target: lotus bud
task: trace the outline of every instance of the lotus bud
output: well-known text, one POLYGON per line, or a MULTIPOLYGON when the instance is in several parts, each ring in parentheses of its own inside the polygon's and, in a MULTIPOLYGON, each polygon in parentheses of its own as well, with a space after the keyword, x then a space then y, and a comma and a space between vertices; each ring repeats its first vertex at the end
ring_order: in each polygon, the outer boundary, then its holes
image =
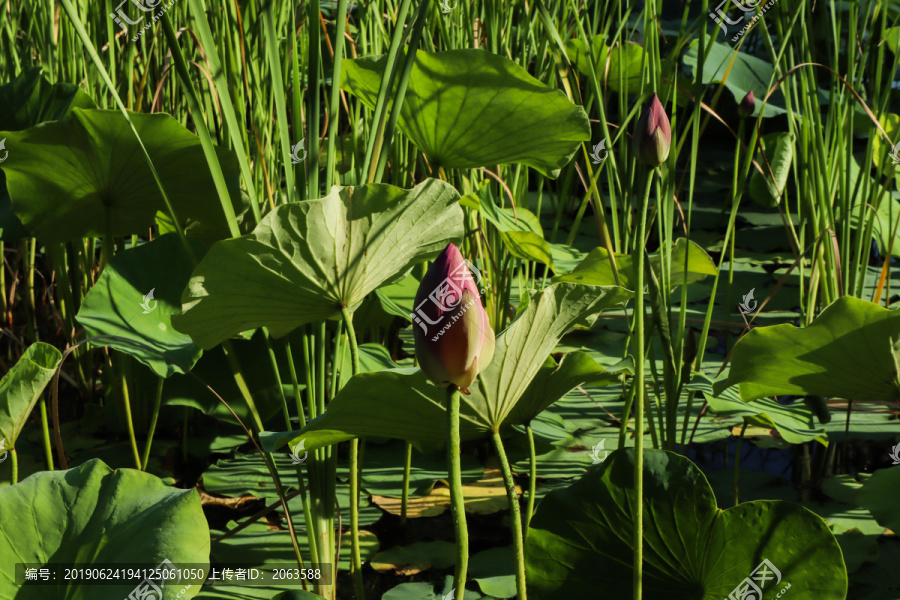
POLYGON ((754 95, 751 89, 744 97, 741 101, 738 107, 738 113, 743 117, 748 117, 752 115, 755 109, 755 100, 754 95))
POLYGON ((661 103, 655 93, 645 106, 635 129, 632 141, 632 149, 639 162, 654 167, 661 165, 668 158, 671 142, 671 130, 669 120, 661 103))
POLYGON ((489 365, 493 357, 495 345, 495 337, 486 312, 481 303, 478 284, 458 248, 451 242, 430 266, 420 284, 415 299, 416 312, 411 314, 414 324, 415 350, 422 372, 441 389, 455 384, 465 395, 477 375, 489 365))

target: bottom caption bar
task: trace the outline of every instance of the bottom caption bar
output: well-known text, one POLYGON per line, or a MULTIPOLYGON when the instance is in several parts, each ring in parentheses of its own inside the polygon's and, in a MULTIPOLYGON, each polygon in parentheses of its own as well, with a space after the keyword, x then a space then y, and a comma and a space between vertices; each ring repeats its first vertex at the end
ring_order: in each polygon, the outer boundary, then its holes
POLYGON ((331 586, 332 568, 330 563, 313 563, 300 568, 294 563, 257 565, 234 563, 187 563, 175 564, 165 558, 160 564, 144 563, 48 563, 44 564, 16 563, 15 582, 18 586, 64 585, 135 585, 135 598, 144 598, 151 592, 158 592, 165 587, 200 585, 233 585, 256 586, 317 584, 331 586))

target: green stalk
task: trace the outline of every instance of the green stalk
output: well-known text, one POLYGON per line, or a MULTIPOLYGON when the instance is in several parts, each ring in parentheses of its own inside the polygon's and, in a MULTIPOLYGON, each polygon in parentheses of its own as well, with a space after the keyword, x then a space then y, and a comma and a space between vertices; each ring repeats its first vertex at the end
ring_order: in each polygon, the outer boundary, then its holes
POLYGON ((414 65, 417 48, 421 40, 431 0, 421 0, 416 13, 416 17, 402 69, 397 89, 394 95, 390 116, 382 138, 379 142, 382 147, 378 161, 374 181, 381 181, 387 161, 388 152, 399 117, 412 69, 414 65))
POLYGON ((236 383, 249 408, 258 432, 263 431, 264 427, 254 401, 245 381, 241 368, 238 362, 232 345, 230 340, 226 340, 221 344, 222 350, 225 354, 236 383))
MULTIPOLYGON (((5 268, 0 268, 0 318, 2 318, 4 323, 8 323, 8 316, 7 312, 8 308, 7 302, 5 276, 5 268)), ((0 263, 2 263, 5 257, 5 243, 0 239, 0 263)))
POLYGON ((460 434, 459 424, 460 408, 460 393, 458 387, 452 384, 447 388, 448 418, 448 473, 450 488, 451 505, 456 539, 457 554, 453 587, 456 591, 456 599, 463 600, 464 596, 468 563, 468 536, 461 473, 460 434))
POLYGON ((123 406, 125 411, 126 425, 128 431, 130 443, 135 461, 137 470, 142 470, 141 460, 136 441, 132 417, 132 413, 130 403, 130 399, 124 365, 120 363, 120 368, 121 386, 123 406))
POLYGON ((634 403, 635 426, 634 467, 634 497, 633 514, 634 524, 633 539, 634 553, 633 596, 634 600, 642 600, 642 580, 643 540, 642 536, 643 512, 643 477, 644 389, 644 299, 643 295, 644 257, 644 244, 648 203, 653 177, 653 170, 647 170, 645 188, 643 196, 639 198, 637 228, 632 250, 632 259, 634 267, 634 287, 635 291, 634 308, 635 373, 634 377, 636 393, 634 403))
MULTIPOLYGON (((349 479, 350 491, 351 535, 351 574, 353 578, 354 589, 357 600, 363 600, 365 596, 361 568, 361 559, 359 543, 359 441, 357 437, 350 441, 349 479)), ((342 307, 341 313, 347 330, 350 347, 352 367, 352 375, 356 375, 359 371, 359 353, 355 331, 349 311, 346 307, 342 307)))
POLYGON ((741 454, 740 456, 741 444, 749 422, 745 419, 739 436, 736 445, 735 466, 735 470, 733 482, 734 496, 734 504, 736 507, 739 503, 739 471, 741 454))
MULTIPOLYGON (((298 481, 299 493, 302 501, 305 523, 312 528, 313 534, 307 537, 311 557, 313 557, 313 562, 321 562, 318 547, 318 521, 310 502, 306 487, 301 465, 296 466, 298 481)), ((289 340, 284 338, 284 347, 289 369, 290 376, 295 395, 295 402, 298 413, 299 424, 302 429, 307 423, 302 404, 300 389, 289 340)), ((311 487, 319 464, 311 457, 306 464, 309 474, 311 487)), ((315 583, 315 592, 322 596, 323 586, 315 583)))
POLYGON ((307 102, 307 135, 309 139, 309 146, 307 170, 308 174, 308 193, 311 198, 319 198, 319 181, 318 177, 319 161, 319 125, 320 103, 319 91, 320 87, 319 68, 321 50, 320 45, 320 5, 319 0, 310 0, 307 4, 307 23, 309 38, 307 73, 307 85, 308 89, 307 102))
POLYGON ((409 488, 411 471, 412 445, 409 441, 404 441, 405 455, 404 471, 401 504, 401 514, 400 518, 402 527, 407 524, 407 513, 409 493, 409 488))
POLYGON ((333 183, 335 158, 335 146, 338 128, 340 101, 340 88, 339 84, 344 50, 344 37, 348 0, 338 0, 334 45, 334 58, 333 62, 331 96, 329 107, 329 122, 328 141, 326 159, 326 181, 325 192, 328 193, 333 183))
POLYGON ((51 471, 54 469, 53 462, 51 444, 47 411, 46 400, 43 399, 39 401, 41 412, 41 419, 43 440, 47 469, 51 471))
MULTIPOLYGON (((297 192, 294 180, 294 166, 291 159, 291 142, 288 129, 286 105, 283 88, 283 78, 279 54, 278 38, 275 27, 273 13, 274 2, 267 2, 262 9, 262 19, 264 30, 264 45, 273 83, 273 98, 276 106, 277 118, 277 124, 284 167, 286 187, 288 198, 292 201, 297 192)), ((318 141, 317 124, 312 122, 309 126, 310 144, 310 159, 312 159, 313 145, 313 137, 318 141)), ((318 31, 318 18, 308 21, 309 27, 314 31, 318 31)), ((315 72, 310 72, 309 77, 318 81, 315 72)), ((311 64, 310 71, 314 71, 317 67, 317 63, 311 64)), ((316 153, 318 148, 317 142, 315 147, 316 153)), ((311 99, 317 102, 317 98, 311 99)))
POLYGON ((384 72, 380 83, 378 95, 373 112, 374 117, 367 142, 365 156, 362 168, 365 169, 361 182, 373 182, 381 150, 384 129, 386 125, 387 107, 387 97, 393 88, 393 79, 396 71, 397 57, 400 47, 405 36, 405 26, 411 0, 402 0, 399 7, 384 72))
POLYGON ((142 469, 146 471, 148 464, 151 446, 157 423, 161 404, 163 386, 165 381, 164 377, 158 377, 157 387, 154 400, 153 411, 147 434, 147 438, 144 450, 142 462, 142 469))
POLYGON ((492 435, 494 444, 499 456, 508 498, 510 505, 511 528, 516 559, 516 574, 517 600, 527 600, 525 568, 524 543, 519 503, 514 481, 509 463, 499 432, 495 430, 492 435))
POLYGON ((245 150, 241 133, 244 128, 238 120, 231 96, 228 83, 216 47, 215 40, 209 26, 209 22, 200 0, 189 0, 190 12, 193 17, 193 30, 197 33, 207 60, 210 66, 210 73, 221 105, 222 111, 232 143, 232 148, 236 154, 249 199, 252 212, 256 223, 261 220, 259 201, 253 181, 249 158, 245 150))
POLYGON ((529 492, 526 519, 524 529, 524 538, 527 539, 531 519, 533 514, 535 501, 537 471, 536 466, 536 452, 533 431, 529 421, 526 427, 529 445, 529 492))
MULTIPOLYGON (((121 99, 116 91, 115 86, 109 76, 75 9, 70 0, 59 0, 77 35, 106 86, 108 91, 114 97, 117 106, 126 119, 148 165, 162 197, 168 214, 171 218, 189 258, 195 262, 194 255, 185 235, 182 225, 176 214, 148 152, 136 130, 121 99)), ((173 30, 171 41, 176 40, 172 52, 181 59, 180 64, 177 60, 175 64, 183 69, 184 75, 188 74, 173 30)), ((234 213, 232 208, 229 226, 234 219, 234 213)), ((164 25, 169 22, 164 14, 163 19, 164 25)), ((214 166, 219 167, 218 160, 214 166)), ((77 79, 74 76, 66 79, 77 79)), ((198 124, 198 135, 201 128, 198 124)), ((200 121, 199 114, 196 121, 200 121)), ((230 216, 226 213, 226 219, 230 216)), ((234 231, 237 227, 235 222, 234 231)), ((221 177, 221 168, 219 172, 221 177)))
MULTIPOLYGON (((172 26, 167 13, 164 13, 160 21, 171 51, 174 65, 185 92, 184 97, 187 102, 191 116, 219 198, 223 213, 227 223, 232 237, 239 237, 240 233, 237 223, 235 213, 222 169, 210 136, 209 131, 187 68, 187 63, 181 50, 175 30, 172 26)), ((194 254, 188 245, 188 254, 193 260, 194 254)), ((175 225, 180 229, 180 223, 175 225)))
POLYGON ((11 473, 11 485, 15 485, 18 481, 18 466, 17 453, 15 448, 10 448, 9 453, 11 460, 11 466, 12 470, 11 473))

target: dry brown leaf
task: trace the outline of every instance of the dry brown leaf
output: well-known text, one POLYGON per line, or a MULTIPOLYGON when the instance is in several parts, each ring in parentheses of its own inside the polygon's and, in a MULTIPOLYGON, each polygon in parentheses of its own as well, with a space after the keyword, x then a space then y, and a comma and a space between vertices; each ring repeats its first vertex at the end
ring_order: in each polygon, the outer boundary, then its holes
MULTIPOLYGON (((462 486, 465 499, 466 512, 476 514, 488 514, 508 509, 509 505, 501 469, 489 467, 485 469, 483 477, 479 480, 462 486)), ((439 480, 429 495, 421 498, 409 498, 407 509, 407 518, 414 518, 436 516, 448 510, 451 504, 449 489, 445 481, 439 480)), ((401 499, 373 495, 372 499, 375 504, 394 515, 401 515, 401 499)), ((522 494, 521 487, 516 485, 517 496, 522 494)))

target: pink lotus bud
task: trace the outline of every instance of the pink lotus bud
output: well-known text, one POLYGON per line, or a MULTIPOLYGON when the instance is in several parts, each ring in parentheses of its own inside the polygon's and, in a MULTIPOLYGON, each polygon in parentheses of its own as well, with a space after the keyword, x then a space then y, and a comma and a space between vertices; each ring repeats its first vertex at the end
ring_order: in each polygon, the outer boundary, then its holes
POLYGON ((632 141, 632 149, 639 162, 655 167, 665 162, 669 153, 671 141, 671 130, 669 120, 655 92, 645 106, 636 126, 632 141))
POLYGON ((743 117, 748 117, 752 115, 755 109, 755 100, 754 95, 751 89, 744 97, 739 104, 738 109, 738 113, 743 117))
MULTIPOLYGON (((451 242, 432 264, 421 281, 415 300, 415 312, 411 314, 414 324, 415 351, 421 368, 425 375, 440 388, 454 383, 465 395, 477 375, 490 364, 495 349, 495 337, 480 299, 478 284, 457 247, 451 242)), ((476 271, 480 282, 480 273, 476 271)))

